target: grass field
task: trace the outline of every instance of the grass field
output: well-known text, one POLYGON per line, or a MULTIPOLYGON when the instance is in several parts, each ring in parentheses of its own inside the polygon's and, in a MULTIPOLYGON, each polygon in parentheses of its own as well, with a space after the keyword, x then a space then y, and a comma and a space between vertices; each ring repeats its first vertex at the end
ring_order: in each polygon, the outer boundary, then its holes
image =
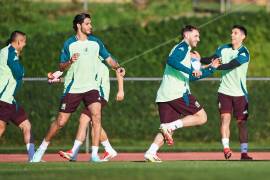
POLYGON ((90 163, 42 163, 38 164, 20 163, 0 163, 0 179, 18 179, 22 180, 26 179, 28 180, 35 179, 48 179, 52 178, 57 179, 74 179, 78 178, 83 179, 107 179, 111 180, 118 179, 142 179, 176 179, 187 180, 191 179, 208 180, 225 180, 229 179, 242 180, 252 180, 256 179, 261 180, 268 179, 270 164, 269 162, 263 161, 244 162, 240 161, 169 161, 158 164, 139 162, 113 162, 96 164, 90 163))

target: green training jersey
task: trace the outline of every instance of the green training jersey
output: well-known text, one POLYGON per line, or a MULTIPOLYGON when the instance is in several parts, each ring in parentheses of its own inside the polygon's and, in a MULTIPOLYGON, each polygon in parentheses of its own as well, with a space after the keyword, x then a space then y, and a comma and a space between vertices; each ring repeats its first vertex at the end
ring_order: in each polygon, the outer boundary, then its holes
POLYGON ((231 44, 227 44, 220 47, 216 50, 216 56, 221 57, 222 63, 224 64, 228 63, 232 60, 237 60, 241 65, 233 69, 227 70, 222 70, 222 74, 221 81, 218 91, 220 93, 222 93, 231 96, 247 96, 248 93, 246 83, 247 72, 250 59, 249 51, 246 47, 242 45, 239 49, 233 49, 232 45, 231 44))
POLYGON ((99 62, 98 74, 99 90, 100 96, 104 98, 107 102, 109 101, 110 87, 110 82, 109 71, 108 67, 104 64, 105 63, 99 62))
POLYGON ((22 65, 20 64, 19 59, 17 52, 13 46, 9 45, 0 50, 0 101, 3 101, 10 104, 15 104, 16 102, 14 97, 16 92, 22 83, 22 79, 24 75, 24 69, 22 65))
POLYGON ((165 69, 162 81, 157 93, 156 102, 166 102, 182 97, 185 93, 189 92, 190 94, 189 82, 189 78, 191 69, 190 52, 191 48, 186 41, 183 41, 178 44, 174 46, 169 55, 165 69), (182 71, 175 68, 171 65, 167 63, 171 60, 176 61, 178 61, 182 69, 187 69, 187 71, 182 71))
POLYGON ((64 88, 64 95, 67 93, 83 93, 92 90, 99 90, 98 75, 98 64, 101 59, 105 59, 111 56, 101 41, 96 37, 92 35, 89 35, 87 40, 83 41, 78 40, 75 35, 67 40, 64 44, 60 58, 62 64, 63 63, 69 61, 73 54, 79 53, 79 57, 70 67, 67 72, 65 77, 64 88))

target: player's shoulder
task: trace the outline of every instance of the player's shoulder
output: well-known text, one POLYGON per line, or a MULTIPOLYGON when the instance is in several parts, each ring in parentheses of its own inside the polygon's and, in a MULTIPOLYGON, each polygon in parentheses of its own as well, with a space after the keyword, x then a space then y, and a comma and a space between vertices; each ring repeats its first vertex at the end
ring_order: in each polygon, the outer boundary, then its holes
POLYGON ((76 35, 75 37, 74 35, 70 37, 64 42, 64 46, 68 46, 77 41, 76 35))
POLYGON ((249 52, 246 46, 242 45, 240 49, 239 48, 239 53, 242 53, 249 54, 249 52))
POLYGON ((226 43, 228 44, 224 44, 218 47, 219 50, 227 49, 228 48, 232 48, 232 44, 230 43, 226 43))
POLYGON ((99 43, 102 42, 101 39, 96 36, 91 34, 91 35, 88 36, 88 40, 91 41, 95 41, 99 43))
POLYGON ((185 41, 181 41, 177 46, 178 50, 180 47, 180 51, 182 49, 187 50, 189 46, 187 42, 185 41))

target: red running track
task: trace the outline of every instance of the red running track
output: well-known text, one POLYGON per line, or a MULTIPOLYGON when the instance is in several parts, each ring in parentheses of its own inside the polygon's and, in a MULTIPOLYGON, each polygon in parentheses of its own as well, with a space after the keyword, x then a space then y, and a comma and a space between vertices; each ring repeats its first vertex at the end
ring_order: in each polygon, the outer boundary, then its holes
MULTIPOLYGON (((158 154, 160 158, 164 161, 186 160, 224 160, 224 157, 222 152, 181 152, 179 153, 160 153, 158 154)), ((119 153, 117 157, 116 157, 111 161, 144 161, 143 153, 119 153)), ((0 154, 0 162, 26 162, 27 160, 27 155, 25 154, 0 154)), ((252 156, 254 160, 270 160, 270 152, 250 152, 249 155, 252 156)), ((45 154, 43 158, 44 161, 49 162, 62 162, 67 161, 59 156, 58 154, 45 154)), ((90 154, 79 154, 78 159, 78 161, 84 162, 89 160, 90 154)), ((235 151, 230 159, 231 160, 239 160, 240 158, 240 153, 236 152, 235 151)))

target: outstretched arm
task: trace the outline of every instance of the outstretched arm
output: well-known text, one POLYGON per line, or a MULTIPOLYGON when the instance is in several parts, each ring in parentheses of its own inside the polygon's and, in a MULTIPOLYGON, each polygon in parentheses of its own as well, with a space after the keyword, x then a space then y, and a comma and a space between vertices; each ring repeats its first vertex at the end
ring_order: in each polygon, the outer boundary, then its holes
POLYGON ((122 74, 117 71, 116 72, 116 76, 118 84, 118 91, 116 96, 116 100, 119 101, 125 100, 124 99, 124 76, 120 75, 122 74))

